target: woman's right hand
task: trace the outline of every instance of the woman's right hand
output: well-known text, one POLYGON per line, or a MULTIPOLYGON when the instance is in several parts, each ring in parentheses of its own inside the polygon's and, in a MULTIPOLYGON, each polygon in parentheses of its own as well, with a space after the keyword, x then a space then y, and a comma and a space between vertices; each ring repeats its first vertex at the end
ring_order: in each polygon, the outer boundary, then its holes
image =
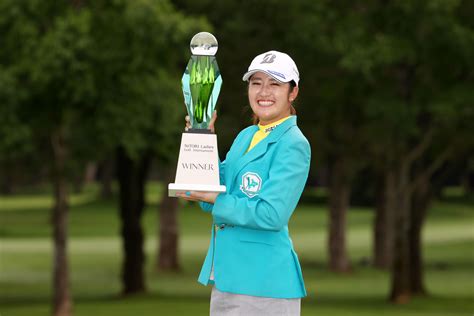
MULTIPOLYGON (((215 134, 215 124, 217 117, 217 111, 214 111, 211 119, 209 123, 209 128, 213 134, 214 132, 215 134)), ((187 131, 192 128, 190 118, 187 114, 187 116, 185 116, 185 120, 186 124, 185 125, 185 131, 187 131)))
POLYGON ((190 117, 187 114, 185 117, 185 131, 188 131, 191 127, 190 117))

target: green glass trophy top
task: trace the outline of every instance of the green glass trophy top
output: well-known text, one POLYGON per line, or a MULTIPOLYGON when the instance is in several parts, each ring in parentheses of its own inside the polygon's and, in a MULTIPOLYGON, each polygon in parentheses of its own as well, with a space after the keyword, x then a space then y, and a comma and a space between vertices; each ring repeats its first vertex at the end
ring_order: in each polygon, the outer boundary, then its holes
POLYGON ((215 108, 222 83, 222 80, 215 56, 218 46, 216 38, 211 34, 206 32, 202 32, 195 35, 191 41, 190 45, 192 54, 182 78, 182 86, 185 102, 189 116, 191 120, 192 129, 201 129, 205 130, 209 129, 209 123, 215 108))

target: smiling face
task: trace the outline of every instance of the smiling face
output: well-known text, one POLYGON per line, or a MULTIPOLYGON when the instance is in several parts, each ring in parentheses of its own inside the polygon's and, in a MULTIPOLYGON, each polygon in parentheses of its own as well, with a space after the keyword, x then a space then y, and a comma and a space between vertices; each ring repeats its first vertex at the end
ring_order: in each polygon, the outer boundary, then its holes
POLYGON ((290 115, 290 109, 291 103, 296 97, 298 93, 298 87, 294 87, 290 92, 290 84, 280 82, 263 72, 257 72, 249 79, 248 96, 250 105, 254 113, 258 117, 260 125, 267 125, 277 121, 290 115))

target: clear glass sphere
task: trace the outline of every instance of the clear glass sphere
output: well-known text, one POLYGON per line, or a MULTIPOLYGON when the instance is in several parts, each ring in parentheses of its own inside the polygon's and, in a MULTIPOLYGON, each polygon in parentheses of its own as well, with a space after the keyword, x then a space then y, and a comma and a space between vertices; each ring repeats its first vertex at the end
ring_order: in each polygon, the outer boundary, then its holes
POLYGON ((218 49, 218 44, 217 40, 214 35, 208 32, 200 32, 193 36, 190 43, 190 48, 193 55, 197 55, 214 56, 218 49))

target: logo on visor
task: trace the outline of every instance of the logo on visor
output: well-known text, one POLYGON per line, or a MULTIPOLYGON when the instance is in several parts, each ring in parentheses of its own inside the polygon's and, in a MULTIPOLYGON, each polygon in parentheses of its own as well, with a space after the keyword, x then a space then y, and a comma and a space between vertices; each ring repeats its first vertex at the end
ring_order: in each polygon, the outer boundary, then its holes
POLYGON ((267 53, 263 58, 262 62, 261 63, 261 64, 268 63, 273 63, 276 57, 276 55, 272 53, 267 53))
POLYGON ((251 198, 257 195, 261 188, 262 182, 262 180, 260 176, 256 173, 250 172, 246 172, 242 177, 242 183, 240 187, 240 190, 249 197, 251 198))

